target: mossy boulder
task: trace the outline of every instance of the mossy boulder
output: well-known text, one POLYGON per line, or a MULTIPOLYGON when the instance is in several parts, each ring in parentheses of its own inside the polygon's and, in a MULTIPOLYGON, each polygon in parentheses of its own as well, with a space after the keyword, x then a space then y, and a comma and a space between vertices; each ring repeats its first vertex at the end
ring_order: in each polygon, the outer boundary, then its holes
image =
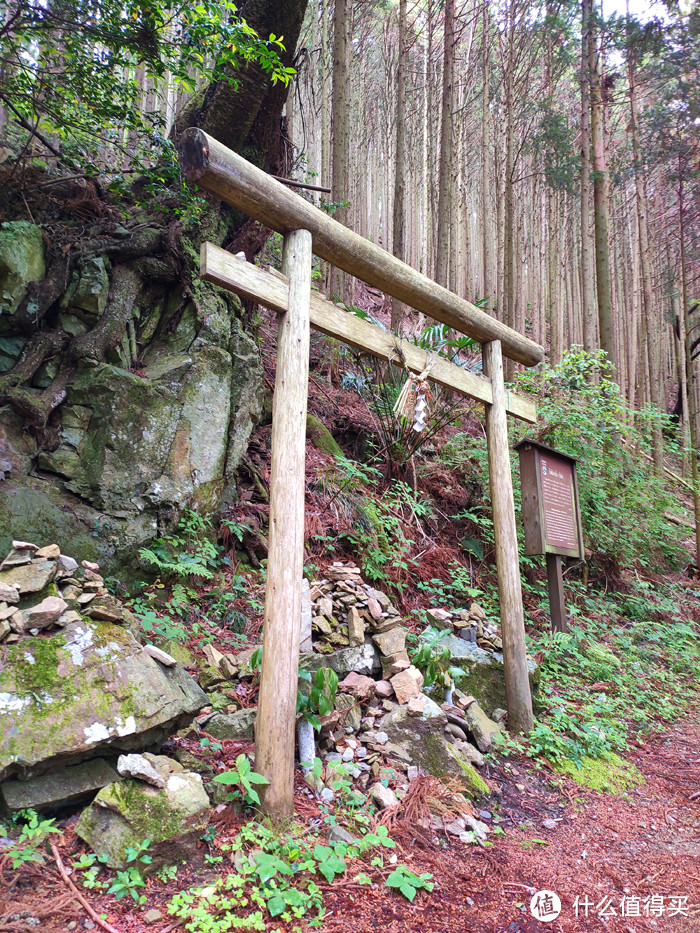
MULTIPOLYGON (((175 525, 186 507, 211 515, 235 497, 235 474, 262 406, 262 370, 259 344, 236 317, 237 300, 214 293, 206 283, 197 285, 197 306, 176 288, 167 300, 147 303, 135 309, 124 340, 103 361, 89 360, 80 366, 66 388, 66 398, 52 418, 52 443, 43 447, 9 406, 0 411, 0 478, 12 509, 0 509, 0 552, 8 550, 12 539, 29 536, 60 541, 77 558, 97 559, 107 575, 117 576, 127 584, 143 578, 137 559, 139 548, 175 525)), ((89 330, 104 310, 107 263, 92 259, 81 266, 65 294, 58 325, 71 334, 89 330)), ((11 333, 11 317, 5 333, 1 325, 0 372, 10 368, 22 348, 23 335, 11 333)), ((34 378, 34 388, 45 388, 56 374, 57 357, 50 372, 44 366, 34 378)))
POLYGON ((216 713, 204 724, 204 730, 214 738, 226 740, 254 740, 254 729, 258 709, 254 707, 227 714, 221 713, 216 713))
POLYGON ((23 221, 11 221, 0 225, 0 315, 12 315, 26 294, 29 284, 39 281, 45 276, 44 244, 41 229, 33 224, 23 221))
POLYGON ((392 717, 390 713, 382 722, 382 728, 388 733, 391 743, 399 748, 405 753, 406 759, 436 777, 449 777, 457 779, 462 783, 465 792, 471 796, 490 793, 488 786, 465 756, 452 744, 448 741, 442 730, 442 725, 446 720, 444 716, 442 722, 437 716, 429 719, 405 717, 392 717))
POLYGON ((108 785, 100 790, 92 804, 82 813, 75 828, 77 833, 111 869, 124 869, 127 864, 127 849, 139 847, 146 840, 151 841, 147 852, 153 858, 149 871, 163 864, 175 864, 189 861, 194 855, 197 842, 208 822, 209 816, 209 799, 204 789, 201 776, 193 772, 170 773, 164 788, 158 789, 138 780, 130 779, 108 785))
POLYGON ((102 621, 84 619, 52 634, 0 646, 0 780, 12 776, 27 778, 112 751, 138 751, 160 741, 191 722, 208 698, 182 667, 165 667, 150 657, 126 628, 102 621))
POLYGON ((61 300, 60 307, 87 323, 92 324, 96 318, 102 315, 106 305, 109 291, 109 279, 107 263, 103 257, 95 256, 83 260, 80 265, 75 271, 68 289, 61 300))
MULTIPOLYGON (((460 690, 475 697, 483 709, 491 713, 495 708, 506 708, 505 684, 502 654, 486 650, 455 635, 448 635, 440 640, 440 648, 448 647, 451 665, 461 668, 465 675, 459 679, 458 684, 460 690)), ((540 678, 539 667, 533 659, 527 661, 531 691, 536 696, 540 678)))
POLYGON ((322 452, 337 457, 343 457, 343 452, 329 431, 321 421, 311 414, 307 414, 306 437, 314 446, 322 452))
POLYGON ((494 739, 502 730, 501 725, 493 721, 488 717, 477 703, 471 703, 464 712, 464 718, 479 750, 484 753, 489 751, 493 745, 494 739))
POLYGON ((175 640, 162 637, 157 637, 153 639, 155 645, 175 659, 178 663, 184 667, 191 668, 195 667, 195 659, 193 654, 186 646, 175 640))

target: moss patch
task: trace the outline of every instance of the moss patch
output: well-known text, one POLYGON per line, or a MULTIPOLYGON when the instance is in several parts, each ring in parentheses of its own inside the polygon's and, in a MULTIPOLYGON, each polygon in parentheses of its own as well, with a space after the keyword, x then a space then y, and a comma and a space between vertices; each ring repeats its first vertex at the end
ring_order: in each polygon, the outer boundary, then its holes
POLYGON ((644 779, 640 771, 632 764, 626 761, 616 754, 612 753, 604 758, 594 759, 587 756, 583 759, 582 767, 578 770, 573 762, 567 762, 558 766, 558 770, 568 776, 577 783, 595 790, 619 795, 623 794, 634 787, 644 783, 644 779))
POLYGON ((322 452, 328 454, 338 457, 342 457, 343 453, 340 447, 327 429, 320 420, 309 414, 307 416, 306 431, 307 439, 322 452))
MULTIPOLYGON (((35 716, 44 712, 51 712, 50 707, 54 700, 53 695, 57 687, 57 672, 61 656, 58 652, 64 648, 65 640, 55 636, 54 638, 37 638, 22 644, 24 650, 21 655, 18 649, 13 660, 14 676, 17 696, 22 699, 28 698, 34 701, 35 716)), ((75 698, 77 690, 75 678, 64 678, 60 683, 60 702, 69 702, 75 698)))
POLYGON ((453 752, 455 758, 462 771, 461 779, 466 786, 467 791, 471 796, 486 795, 490 794, 490 789, 488 785, 472 764, 461 757, 457 752, 453 752))

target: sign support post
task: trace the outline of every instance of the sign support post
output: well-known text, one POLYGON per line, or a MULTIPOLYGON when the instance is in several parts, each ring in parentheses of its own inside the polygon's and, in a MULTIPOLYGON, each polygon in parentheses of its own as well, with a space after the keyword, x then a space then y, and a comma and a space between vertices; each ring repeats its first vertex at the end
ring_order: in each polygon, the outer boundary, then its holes
POLYGON ((563 584, 562 556, 555 554, 547 553, 546 558, 550 612, 552 630, 556 632, 568 632, 568 619, 565 602, 563 584))

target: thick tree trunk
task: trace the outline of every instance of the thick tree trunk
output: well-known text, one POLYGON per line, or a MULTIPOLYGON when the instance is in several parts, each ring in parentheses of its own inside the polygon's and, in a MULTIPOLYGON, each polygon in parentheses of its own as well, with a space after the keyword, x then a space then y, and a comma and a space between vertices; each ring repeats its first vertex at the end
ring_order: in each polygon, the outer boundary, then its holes
POLYGON ((455 0, 446 0, 445 5, 444 40, 440 149, 438 193, 436 261, 436 282, 448 287, 450 239, 450 214, 452 207, 453 98, 454 82, 455 37, 454 30, 455 0))
POLYGON ((492 205, 491 201, 490 114, 490 53, 489 40, 490 24, 488 3, 486 2, 483 9, 482 46, 483 87, 482 96, 482 240, 482 297, 487 299, 486 307, 490 310, 494 307, 496 300, 496 289, 494 281, 493 230, 491 221, 492 205))
POLYGON ((581 233, 581 285, 583 340, 584 349, 589 353, 594 353, 597 347, 595 291, 594 286, 594 272, 591 253, 591 194, 590 85, 588 73, 589 63, 590 21, 593 0, 582 0, 582 43, 580 77, 581 103, 581 135, 580 139, 581 167, 580 221, 581 233))
MULTIPOLYGON (((397 74, 396 123, 396 149, 394 173, 393 234, 393 254, 398 258, 405 261, 405 208, 406 168, 405 146, 406 122, 406 67, 407 63, 406 32, 407 0, 399 0, 399 38, 397 74)), ((391 329, 398 334, 401 330, 404 310, 403 304, 396 299, 392 299, 391 322, 391 329)))
MULTIPOLYGON (((336 0, 334 16, 333 67, 331 170, 332 201, 336 206, 334 217, 341 223, 347 224, 348 212, 346 202, 349 198, 348 189, 349 185, 348 172, 349 153, 348 120, 349 65, 348 32, 351 0, 336 0)), ((349 289, 350 281, 347 276, 335 267, 331 267, 329 291, 346 302, 350 300, 349 289)))
POLYGON ((605 148, 604 108, 602 71, 602 51, 598 49, 596 27, 591 19, 589 35, 589 74, 591 93, 591 134, 593 151, 595 252, 600 345, 607 355, 610 363, 614 368, 616 362, 614 332, 609 240, 609 178, 605 148))
MULTIPOLYGON (((503 183, 504 187, 503 278, 503 320, 511 329, 516 327, 515 251, 513 178, 514 168, 514 92, 512 74, 509 68, 505 78, 505 158, 503 183)), ((510 361, 506 361, 505 368, 506 381, 513 379, 514 367, 510 361)))
MULTIPOLYGON (((642 288, 641 292, 643 303, 642 311, 645 342, 644 351, 647 355, 649 378, 648 384, 651 402, 655 409, 660 410, 660 362, 658 353, 659 335, 654 312, 648 222, 648 203, 646 181, 640 165, 640 155, 638 139, 638 107, 635 66, 631 51, 628 51, 628 72, 630 103, 630 131, 634 163, 637 216, 639 240, 639 259, 642 288)), ((661 476, 663 471, 663 439, 661 425, 657 422, 654 427, 653 436, 653 452, 654 468, 657 475, 661 476)))
POLYGON ((684 348, 688 408, 687 414, 690 442, 690 457, 691 477, 693 488, 696 546, 696 566, 700 566, 700 475, 698 467, 698 451, 699 447, 698 430, 698 416, 696 372, 692 357, 691 338, 687 301, 685 197, 682 156, 678 155, 678 202, 680 285, 681 338, 684 348))
MULTIPOLYGON (((287 88, 280 82, 274 85, 258 63, 250 63, 237 69, 234 83, 224 80, 213 83, 192 98, 175 120, 175 132, 178 137, 188 126, 198 126, 228 147, 239 152, 245 144, 246 157, 273 174, 284 174, 286 153, 282 144, 282 123, 281 116, 287 96, 287 88)), ((285 50, 279 53, 285 66, 292 66, 308 0, 242 0, 238 5, 238 13, 262 38, 273 34, 284 37, 285 50)))

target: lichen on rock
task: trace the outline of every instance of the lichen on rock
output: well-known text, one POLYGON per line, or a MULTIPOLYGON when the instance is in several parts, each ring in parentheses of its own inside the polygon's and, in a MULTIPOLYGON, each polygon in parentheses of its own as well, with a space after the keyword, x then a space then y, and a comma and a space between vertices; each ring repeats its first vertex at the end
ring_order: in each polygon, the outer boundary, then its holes
POLYGON ((106 749, 125 751, 146 747, 191 722, 198 711, 208 702, 206 696, 182 667, 168 668, 149 657, 128 629, 103 621, 81 619, 52 634, 0 645, 0 780, 13 775, 29 777, 100 754, 106 749))

